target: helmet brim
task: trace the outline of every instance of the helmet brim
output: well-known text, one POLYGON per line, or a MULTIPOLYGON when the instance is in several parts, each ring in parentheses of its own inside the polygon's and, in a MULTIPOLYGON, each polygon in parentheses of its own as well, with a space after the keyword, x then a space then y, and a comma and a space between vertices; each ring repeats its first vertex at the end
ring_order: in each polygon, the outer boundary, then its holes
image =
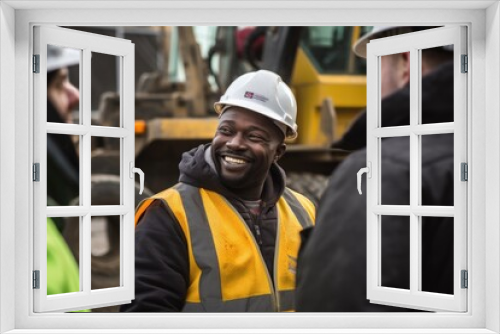
POLYGON ((367 45, 372 39, 376 38, 384 32, 390 30, 395 27, 389 26, 375 26, 370 32, 361 37, 361 38, 357 40, 353 47, 353 52, 358 56, 364 58, 366 58, 367 54, 367 45))
POLYGON ((247 109, 260 114, 270 119, 274 122, 285 125, 287 130, 285 135, 286 139, 295 139, 297 136, 297 126, 295 123, 295 128, 293 128, 281 119, 270 116, 276 114, 271 110, 262 105, 250 101, 232 100, 230 99, 223 102, 218 102, 214 103, 214 110, 220 115, 223 111, 224 107, 229 106, 239 107, 247 109), (266 110, 266 112, 263 111, 266 110))

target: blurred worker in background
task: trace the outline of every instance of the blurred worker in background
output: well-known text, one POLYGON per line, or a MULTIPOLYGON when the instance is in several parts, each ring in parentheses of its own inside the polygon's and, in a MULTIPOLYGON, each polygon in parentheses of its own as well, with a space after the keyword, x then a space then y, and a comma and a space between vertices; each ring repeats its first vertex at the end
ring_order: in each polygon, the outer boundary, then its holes
MULTIPOLYGON (((47 137, 47 205, 68 206, 73 199, 79 195, 79 159, 73 142, 70 136, 50 134, 47 137)), ((79 101, 79 91, 69 82, 68 67, 78 64, 80 60, 80 54, 78 50, 57 47, 49 45, 47 49, 47 122, 66 123, 73 123, 72 116, 72 111, 79 101)), ((63 218, 47 218, 47 295, 79 291, 79 272, 77 263, 72 253, 61 234, 63 227, 63 218)))
MULTIPOLYGON (((366 215, 366 191, 359 195, 356 188, 356 173, 366 165, 366 113, 363 113, 334 147, 355 151, 335 170, 319 205, 316 226, 303 235, 307 238, 300 253, 298 264, 297 287, 297 311, 360 312, 409 311, 406 309, 373 304, 367 300, 366 291, 366 215)), ((453 294, 453 219, 446 217, 422 217, 422 291, 453 294)), ((422 123, 453 122, 453 53, 451 47, 422 50, 422 123)), ((453 205, 453 134, 422 136, 422 205, 453 205)), ((409 52, 381 57, 382 127, 409 125, 410 92, 409 87, 410 63, 409 52)), ((383 234, 381 286, 409 289, 409 217, 384 216, 383 234)), ((409 205, 409 158, 410 150, 408 137, 383 138, 381 156, 382 204, 409 205)), ((363 37, 354 45, 354 52, 361 57, 366 57, 366 45, 369 40, 419 30, 412 27, 377 27, 363 37)))
POLYGON ((163 312, 174 311, 197 312, 249 312, 292 311, 294 304, 296 259, 300 244, 300 230, 313 224, 315 212, 313 204, 303 196, 285 187, 285 174, 276 162, 286 152, 285 138, 293 138, 297 135, 296 116, 296 101, 289 87, 273 72, 263 70, 242 75, 232 83, 215 107, 221 119, 211 144, 202 145, 184 154, 180 163, 180 183, 142 202, 136 211, 135 300, 130 304, 122 305, 121 312, 163 312))
MULTIPOLYGON (((47 52, 47 122, 62 123, 73 123, 72 111, 79 104, 79 91, 69 80, 69 76, 68 67, 79 64, 80 58, 80 52, 74 49, 65 48, 48 45, 47 52)), ((70 201, 79 195, 79 162, 78 155, 71 137, 67 135, 48 134, 47 139, 47 166, 48 175, 47 186, 48 196, 55 202, 51 205, 68 205, 70 201)))

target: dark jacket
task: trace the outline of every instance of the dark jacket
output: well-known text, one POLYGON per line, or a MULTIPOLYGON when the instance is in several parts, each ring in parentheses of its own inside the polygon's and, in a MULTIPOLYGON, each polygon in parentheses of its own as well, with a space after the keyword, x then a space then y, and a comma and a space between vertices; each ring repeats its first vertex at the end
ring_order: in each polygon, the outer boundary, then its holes
MULTIPOLYGON (((356 151, 347 158, 333 174, 319 205, 315 228, 311 231, 299 254, 297 277, 297 311, 360 312, 406 311, 406 309, 389 307, 370 303, 366 298, 366 185, 363 180, 363 195, 359 195, 356 188, 356 172, 366 166, 366 114, 363 114, 353 125, 336 147, 356 151)), ((453 293, 453 218, 423 218, 422 236, 423 240, 423 290, 444 293, 453 293)), ((453 134, 422 136, 422 205, 453 205, 453 134)), ((382 221, 382 286, 409 288, 409 217, 383 216, 382 221)), ((395 137, 382 140, 381 177, 382 204, 409 205, 409 137, 395 137)), ((422 84, 423 123, 453 122, 453 64, 445 64, 424 78, 422 84)), ((409 125, 409 86, 382 100, 382 126, 409 125)))
MULTIPOLYGON (((120 311, 125 312, 162 312, 181 311, 184 305, 189 282, 189 262, 187 244, 184 234, 169 208, 164 205, 162 201, 157 200, 147 209, 136 227, 135 242, 135 300, 130 304, 122 305, 120 311)), ((262 200, 262 212, 260 220, 254 218, 244 204, 242 200, 221 184, 218 175, 206 160, 211 155, 205 153, 211 145, 203 145, 183 154, 179 167, 181 175, 179 181, 196 187, 214 191, 224 196, 238 211, 250 228, 257 240, 259 240, 254 225, 258 224, 261 231, 261 251, 272 278, 273 268, 277 219, 277 209, 275 205, 285 189, 285 174, 277 164, 273 164, 263 189, 262 200)))
MULTIPOLYGON (((52 134, 47 134, 47 185, 48 205, 61 205, 65 206, 69 205, 71 201, 79 195, 79 159, 73 143, 70 136, 66 135, 52 134)), ((63 123, 64 122, 49 99, 47 101, 47 122, 63 123)))

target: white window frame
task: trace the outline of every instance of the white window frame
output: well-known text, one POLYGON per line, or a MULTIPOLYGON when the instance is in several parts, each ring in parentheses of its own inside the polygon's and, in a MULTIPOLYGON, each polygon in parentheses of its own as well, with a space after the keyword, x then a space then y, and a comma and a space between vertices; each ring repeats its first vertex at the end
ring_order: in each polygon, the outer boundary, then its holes
POLYGON ((129 303, 134 297, 134 240, 135 188, 133 176, 135 144, 134 118, 134 54, 134 44, 127 40, 45 25, 34 27, 34 53, 39 55, 39 73, 33 73, 34 143, 34 162, 40 165, 40 179, 33 185, 34 203, 34 250, 33 269, 39 271, 39 288, 34 290, 34 312, 70 311, 129 303), (80 50, 80 114, 80 124, 54 123, 47 122, 47 45, 55 45, 80 50), (46 219, 55 217, 79 217, 79 242, 80 246, 79 267, 80 290, 76 292, 51 295, 47 295, 47 230, 46 219), (80 204, 76 206, 47 206, 47 134, 63 134, 80 136, 79 159, 79 194, 80 204), (117 287, 95 290, 91 290, 91 216, 113 216, 120 216, 120 281, 117 287), (119 61, 119 73, 120 77, 119 90, 121 99, 120 110, 120 124, 115 127, 96 126, 91 124, 91 58, 93 52, 115 56, 119 61), (120 142, 120 205, 97 206, 91 204, 91 136, 117 138, 120 142))
POLYGON ((467 134, 466 127, 467 105, 467 73, 461 73, 461 55, 467 55, 466 26, 450 26, 373 40, 367 46, 367 160, 371 176, 367 181, 367 298, 373 303, 413 308, 431 311, 454 311, 463 312, 467 310, 467 290, 461 287, 461 270, 467 270, 467 182, 461 181, 460 170, 461 163, 467 163, 467 134), (446 45, 453 45, 454 79, 453 122, 446 123, 422 124, 422 70, 422 50, 446 45), (422 216, 435 217, 453 217, 453 294, 449 295, 422 291, 421 275, 422 271, 422 259, 421 220, 422 216), (422 160, 421 156, 423 135, 446 134, 453 134, 454 206, 422 206, 422 160), (410 70, 410 105, 409 124, 404 126, 382 127, 381 80, 381 57, 398 53, 409 52, 410 70), (409 289, 400 289, 382 286, 381 280, 382 274, 382 228, 383 218, 389 215, 408 217, 409 227, 409 289), (382 139, 401 136, 409 140, 409 205, 384 205, 381 200, 383 187, 382 170, 382 139))
POLYGON ((49 328, 51 332, 77 333, 70 328, 88 328, 88 333, 119 332, 144 333, 144 329, 137 329, 139 325, 166 333, 181 332, 180 328, 192 329, 184 332, 201 332, 208 329, 215 333, 248 331, 281 333, 330 332, 369 333, 381 332, 405 333, 496 333, 500 332, 500 229, 498 222, 500 218, 500 172, 500 133, 499 129, 500 89, 500 12, 498 1, 434 1, 430 2, 408 1, 401 2, 383 1, 237 1, 220 3, 215 1, 193 2, 166 1, 162 3, 157 2, 71 1, 60 2, 42 1, 6 1, 0 2, 0 107, 0 272, 0 332, 23 333, 48 332, 36 329, 49 328), (115 314, 32 314, 31 265, 30 255, 32 211, 25 209, 33 206, 29 199, 32 192, 31 173, 32 107, 28 98, 32 94, 30 80, 31 31, 33 24, 79 25, 240 25, 294 25, 396 25, 402 22, 406 25, 467 25, 469 29, 469 108, 468 131, 471 135, 469 143, 469 195, 471 199, 468 210, 470 225, 469 267, 468 312, 464 314, 445 313, 433 314, 337 314, 208 315, 178 314, 167 315, 115 314), (149 9, 137 10, 141 6, 149 9))

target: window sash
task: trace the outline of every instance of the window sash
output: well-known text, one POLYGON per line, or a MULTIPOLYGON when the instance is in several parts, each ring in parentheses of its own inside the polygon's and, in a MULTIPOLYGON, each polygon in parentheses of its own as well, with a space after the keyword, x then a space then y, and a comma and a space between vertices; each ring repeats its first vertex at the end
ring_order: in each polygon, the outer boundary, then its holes
POLYGON ((467 182, 460 182, 460 163, 467 162, 466 113, 467 106, 466 93, 467 76, 460 73, 461 55, 467 53, 465 40, 466 32, 465 27, 456 26, 429 30, 370 41, 367 47, 367 161, 372 167, 372 177, 367 180, 367 296, 371 302, 388 305, 427 310, 456 311, 465 312, 467 308, 467 289, 462 289, 460 270, 467 270, 467 182), (420 49, 454 44, 454 123, 427 124, 419 125, 421 77, 420 49), (432 215, 454 217, 454 274, 453 279, 454 295, 447 295, 424 292, 420 292, 421 256, 420 217, 432 215), (419 139, 420 135, 454 133, 454 206, 446 207, 426 207, 418 204, 421 190, 421 163, 419 139), (410 51, 410 122, 409 126, 393 127, 381 127, 380 68, 380 57, 410 51), (405 290, 381 286, 381 215, 406 215, 410 217, 410 290, 405 290), (381 138, 407 136, 410 142, 410 206, 380 205, 381 197, 381 138))
POLYGON ((134 180, 130 177, 129 168, 133 167, 135 138, 134 127, 134 47, 130 41, 56 27, 40 26, 34 28, 34 54, 40 54, 40 73, 33 74, 34 90, 34 162, 40 162, 40 181, 33 184, 34 196, 34 270, 40 270, 40 280, 39 289, 34 289, 34 312, 66 311, 79 310, 113 304, 120 304, 131 301, 134 295, 134 180), (81 50, 80 63, 80 124, 53 123, 47 122, 46 102, 47 98, 47 48, 48 44, 81 50), (79 236, 80 247, 79 270, 80 292, 54 295, 47 295, 47 232, 46 221, 47 217, 80 217, 79 236), (47 207, 47 134, 80 135, 79 164, 79 176, 80 206, 47 207), (121 126, 117 128, 91 125, 91 52, 96 52, 118 56, 120 60, 121 81, 120 85, 121 107, 121 126), (114 288, 91 290, 91 216, 108 216, 120 215, 120 272, 120 285, 114 288), (120 205, 100 206, 91 205, 91 136, 120 138, 120 172, 121 178, 120 205))

